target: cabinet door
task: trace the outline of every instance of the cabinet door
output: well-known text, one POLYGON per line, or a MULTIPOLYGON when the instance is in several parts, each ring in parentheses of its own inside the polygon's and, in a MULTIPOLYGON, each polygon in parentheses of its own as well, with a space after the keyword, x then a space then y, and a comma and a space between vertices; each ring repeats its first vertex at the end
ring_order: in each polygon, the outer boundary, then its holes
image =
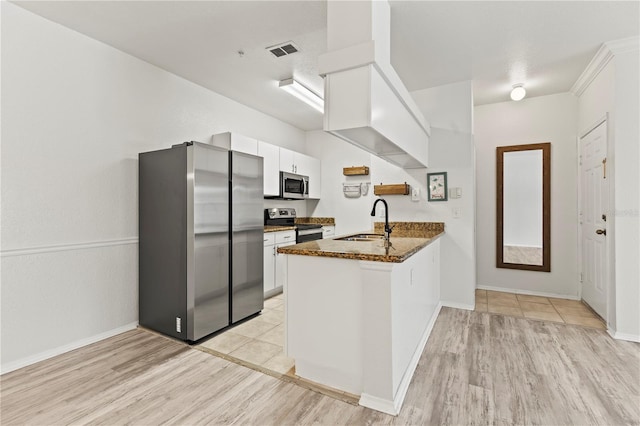
POLYGON ((275 245, 270 245, 268 246, 264 246, 264 274, 263 278, 264 286, 264 294, 271 290, 275 288, 275 245))
MULTIPOLYGON (((286 255, 279 254, 276 249, 275 272, 275 288, 283 287, 287 279, 287 270, 286 255)), ((290 243, 284 243, 276 245, 276 247, 284 247, 296 244, 295 241, 290 243)))
POLYGON ((323 226, 323 238, 332 238, 334 235, 335 237, 335 226, 323 226))
POLYGON ((296 152, 294 155, 294 162, 298 174, 304 175, 309 177, 309 199, 319 199, 321 190, 320 160, 310 156, 296 152))
POLYGON ((279 169, 282 171, 292 173, 296 173, 300 174, 296 169, 294 161, 294 151, 289 150, 285 148, 280 147, 279 152, 279 169))
POLYGON ((258 156, 263 157, 264 161, 264 196, 279 196, 279 190, 280 152, 279 147, 262 141, 258 141, 258 156))
POLYGON ((307 176, 309 176, 309 199, 320 199, 321 195, 321 165, 320 160, 312 157, 308 157, 306 161, 308 170, 307 176))

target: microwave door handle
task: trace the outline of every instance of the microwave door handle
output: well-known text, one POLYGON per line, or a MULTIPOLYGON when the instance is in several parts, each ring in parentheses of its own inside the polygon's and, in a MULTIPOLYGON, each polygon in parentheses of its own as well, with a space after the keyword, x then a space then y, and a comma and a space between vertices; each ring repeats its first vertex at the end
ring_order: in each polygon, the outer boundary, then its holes
POLYGON ((303 195, 308 195, 308 190, 309 190, 308 186, 309 184, 307 180, 303 179, 302 181, 303 181, 304 190, 303 195))

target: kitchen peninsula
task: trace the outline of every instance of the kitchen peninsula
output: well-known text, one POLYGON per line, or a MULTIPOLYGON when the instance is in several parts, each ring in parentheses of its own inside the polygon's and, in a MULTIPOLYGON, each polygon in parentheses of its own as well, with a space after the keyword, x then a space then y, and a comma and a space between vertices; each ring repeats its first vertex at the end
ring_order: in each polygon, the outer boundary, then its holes
MULTIPOLYGON (((395 415, 399 412, 414 371, 440 308, 439 236, 444 233, 444 224, 428 222, 392 222, 393 230, 388 248, 382 238, 367 238, 365 233, 361 238, 338 238, 318 240, 279 249, 279 253, 287 254, 288 278, 284 288, 286 308, 285 352, 295 360, 296 375, 312 381, 360 396, 360 405, 395 415)), ((376 222, 373 234, 382 234, 382 224, 376 222)))

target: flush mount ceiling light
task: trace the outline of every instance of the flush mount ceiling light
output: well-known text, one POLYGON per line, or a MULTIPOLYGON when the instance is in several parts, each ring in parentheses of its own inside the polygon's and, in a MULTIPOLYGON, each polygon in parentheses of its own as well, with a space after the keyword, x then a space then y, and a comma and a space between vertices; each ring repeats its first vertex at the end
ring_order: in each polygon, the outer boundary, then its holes
POLYGON ((320 112, 324 112, 324 102, 323 98, 300 83, 292 78, 279 81, 279 87, 311 106, 320 112))
POLYGON ((515 101, 519 101, 523 99, 524 98, 526 94, 526 90, 524 88, 522 83, 518 84, 513 85, 513 88, 510 94, 511 99, 515 101))

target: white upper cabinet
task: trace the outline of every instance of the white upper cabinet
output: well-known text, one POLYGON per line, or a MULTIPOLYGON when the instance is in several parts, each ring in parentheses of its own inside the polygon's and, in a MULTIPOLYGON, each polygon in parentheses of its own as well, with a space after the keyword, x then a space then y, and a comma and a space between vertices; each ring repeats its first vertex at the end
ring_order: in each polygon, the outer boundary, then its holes
POLYGON ((296 166, 294 158, 295 152, 285 148, 279 148, 279 167, 280 171, 292 173, 297 173, 296 166))
POLYGON ((309 176, 309 199, 319 199, 321 187, 320 160, 313 157, 255 139, 236 133, 226 132, 212 136, 212 145, 231 150, 259 156, 264 159, 264 197, 279 197, 280 183, 280 171, 309 176))
POLYGON ((321 194, 320 195, 321 183, 320 160, 300 153, 294 153, 295 164, 297 169, 297 173, 309 177, 309 199, 319 199, 321 194))
POLYGON ((258 156, 263 157, 264 171, 264 196, 279 196, 279 173, 280 169, 279 166, 280 162, 279 155, 280 148, 262 141, 258 141, 258 156))
POLYGON ((258 155, 258 140, 236 133, 226 132, 219 134, 213 135, 212 140, 212 144, 227 149, 254 155, 258 155))
POLYGON ((320 160, 310 156, 283 148, 280 148, 280 170, 286 172, 307 176, 309 177, 309 198, 314 199, 319 199, 321 187, 320 160))
POLYGON ((292 173, 301 175, 310 176, 310 173, 315 173, 315 168, 319 166, 319 160, 313 157, 284 148, 280 147, 279 150, 280 171, 292 173))

